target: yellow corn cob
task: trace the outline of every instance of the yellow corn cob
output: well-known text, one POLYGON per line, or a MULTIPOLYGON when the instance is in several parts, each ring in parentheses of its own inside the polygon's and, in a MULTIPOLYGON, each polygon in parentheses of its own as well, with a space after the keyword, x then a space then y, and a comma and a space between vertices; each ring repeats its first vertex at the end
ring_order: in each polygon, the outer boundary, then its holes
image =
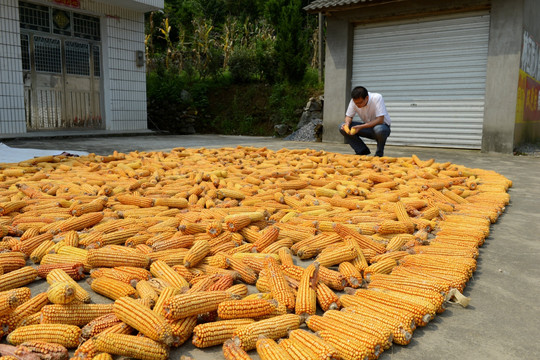
POLYGON ((159 295, 159 296, 153 308, 153 311, 159 314, 161 314, 163 309, 164 304, 166 300, 173 296, 180 294, 180 290, 179 289, 175 287, 170 286, 165 288, 164 288, 159 295))
POLYGON ((123 195, 119 195, 115 197, 120 203, 128 205, 135 205, 142 208, 146 208, 151 207, 155 205, 155 203, 154 199, 138 196, 128 195, 121 194, 123 195))
POLYGON ((139 296, 137 290, 130 285, 122 281, 107 277, 98 277, 100 278, 90 279, 90 286, 93 291, 110 299, 115 300, 125 296, 128 297, 138 298, 139 296))
POLYGON ((349 236, 355 240, 359 245, 361 249, 369 249, 373 250, 378 253, 382 253, 385 252, 385 247, 381 244, 377 243, 368 237, 369 236, 362 235, 354 230, 343 225, 337 222, 333 230, 343 238, 349 236))
POLYGON ((225 320, 213 322, 197 325, 193 331, 193 337, 192 344, 199 348, 203 348, 222 344, 226 341, 231 338, 235 330, 252 323, 256 320, 250 319, 235 319, 233 320, 225 320))
POLYGON ((357 257, 357 253, 354 246, 345 245, 341 246, 335 248, 334 250, 323 253, 321 253, 315 260, 320 263, 321 266, 330 267, 334 265, 337 265, 342 262, 347 261, 353 260, 357 257))
POLYGON ((235 330, 233 334, 233 339, 238 337, 240 346, 245 350, 248 351, 255 348, 257 339, 262 335, 272 339, 278 339, 285 336, 291 330, 298 329, 302 322, 302 317, 294 314, 287 314, 269 318, 271 319, 262 320, 242 327, 235 330))
POLYGON ((154 276, 162 279, 168 282, 172 286, 182 290, 189 288, 189 283, 181 275, 168 265, 165 261, 161 260, 155 260, 150 267, 150 271, 154 276))
POLYGON ((30 259, 34 264, 38 264, 45 255, 53 248, 55 244, 54 241, 50 240, 45 240, 37 247, 32 251, 30 255, 30 259))
POLYGON ((85 325, 81 330, 81 338, 85 341, 94 336, 107 329, 111 327, 122 323, 120 319, 112 312, 95 318, 85 325))
POLYGON ((281 265, 294 265, 294 259, 293 261, 291 250, 288 248, 282 247, 278 249, 277 253, 279 257, 281 265))
POLYGON ((127 266, 147 268, 150 262, 150 258, 144 254, 138 253, 124 253, 120 254, 116 251, 109 248, 100 248, 98 249, 94 249, 88 250, 88 254, 87 258, 88 264, 94 268, 101 267, 108 267, 127 266))
MULTIPOLYGON (((340 357, 346 360, 361 359, 365 359, 369 358, 372 353, 363 343, 355 339, 346 339, 341 336, 341 334, 328 330, 321 330, 316 334, 334 347, 337 351, 340 357)), ((375 357, 378 357, 378 353, 376 351, 375 357)))
POLYGON ((305 345, 306 345, 317 355, 318 359, 323 359, 338 358, 338 351, 329 343, 318 337, 312 333, 302 329, 297 329, 289 332, 289 337, 291 340, 300 342, 305 345))
POLYGON ((361 286, 363 281, 362 275, 358 269, 350 262, 343 262, 339 264, 338 270, 346 279, 349 285, 354 288, 357 288, 361 286))
MULTIPOLYGON (((17 200, 15 201, 11 201, 0 204, 0 215, 6 215, 10 213, 19 210, 29 204, 26 200, 17 200)), ((4 169, 4 173, 5 175, 5 171, 4 169)))
POLYGON ((43 324, 66 324, 80 326, 85 325, 94 319, 98 317, 112 312, 113 308, 113 304, 94 304, 72 303, 65 305, 56 304, 50 305, 45 305, 41 310, 42 315, 41 322, 43 324))
POLYGON ((134 287, 139 283, 137 278, 127 273, 120 271, 115 268, 99 268, 91 270, 90 274, 92 278, 96 278, 105 277, 117 280, 125 283, 130 285, 134 287))
POLYGON ((266 258, 265 261, 265 268, 268 272, 268 275, 270 279, 270 290, 274 299, 283 304, 290 310, 294 309, 296 300, 295 299, 295 295, 293 292, 284 276, 283 272, 280 267, 276 260, 272 258, 266 258))
POLYGON ((54 304, 67 304, 75 300, 76 289, 71 282, 58 281, 50 285, 47 291, 47 295, 50 302, 54 304))
POLYGON ((104 352, 100 352, 102 353, 99 353, 92 358, 92 360, 113 360, 113 359, 112 355, 104 352))
POLYGON ((83 204, 78 204, 72 207, 71 210, 71 214, 75 216, 80 216, 86 213, 102 211, 104 207, 108 200, 108 198, 106 197, 99 197, 87 203, 83 204))
POLYGON ((350 336, 366 343, 370 348, 374 345, 373 349, 376 351, 377 347, 381 350, 390 348, 393 338, 392 331, 389 326, 385 325, 379 321, 375 321, 369 318, 364 318, 350 312, 336 311, 327 311, 322 317, 312 317, 312 325, 316 326, 317 320, 319 324, 317 329, 309 327, 314 331, 329 329, 333 331, 338 331, 342 333, 346 333, 353 329, 354 335, 350 336))
POLYGON ((427 307, 407 300, 402 297, 399 297, 378 291, 368 290, 356 290, 355 295, 364 301, 371 301, 375 303, 383 303, 395 308, 404 310, 413 313, 415 322, 419 326, 425 326, 435 315, 434 311, 427 307))
POLYGON ((233 295, 234 295, 238 298, 242 298, 246 296, 248 293, 248 289, 246 285, 241 283, 232 286, 225 290, 228 292, 233 295))
POLYGON ((39 245, 45 241, 51 241, 53 237, 53 234, 49 233, 45 233, 30 238, 23 241, 21 241, 20 247, 20 251, 24 253, 26 256, 30 256, 30 255, 39 245))
POLYGON ((4 291, 13 289, 27 285, 34 281, 38 275, 37 270, 30 266, 26 266, 19 269, 0 275, 0 291, 4 291))
POLYGON ((228 339, 224 342, 222 350, 225 360, 251 360, 252 358, 248 355, 246 351, 241 348, 239 344, 239 340, 228 339))
POLYGON ((46 277, 47 282, 51 285, 56 282, 68 282, 76 289, 75 293, 75 297, 78 301, 85 302, 89 302, 91 298, 89 293, 84 289, 66 273, 63 269, 59 268, 55 268, 48 273, 46 277))
POLYGON ((0 253, 0 265, 3 270, 3 274, 6 274, 15 270, 21 269, 26 265, 26 261, 25 254, 21 252, 17 251, 11 251, 9 252, 0 253))
POLYGON ((278 227, 272 226, 267 228, 262 232, 262 233, 259 239, 254 243, 255 247, 258 252, 263 252, 263 250, 273 243, 278 239, 280 229, 278 227))
POLYGON ((157 206, 166 206, 170 208, 177 208, 181 209, 186 208, 188 207, 188 203, 187 199, 179 197, 176 197, 172 198, 155 198, 154 201, 154 205, 157 206))
POLYGON ((171 297, 164 302, 162 313, 167 319, 178 319, 200 314, 211 311, 216 311, 220 302, 237 298, 229 292, 223 291, 215 291, 213 292, 205 292, 190 294, 180 294, 171 297))
POLYGON ((235 232, 237 232, 249 225, 252 221, 252 220, 249 216, 249 215, 244 214, 241 214, 228 218, 225 222, 227 230, 235 232))
POLYGON ((100 334, 93 338, 94 345, 97 351, 105 352, 111 354, 135 358, 143 360, 166 360, 169 355, 168 349, 163 345, 149 338, 122 334, 106 333, 108 334, 100 334))
POLYGON ((198 316, 191 316, 186 318, 174 320, 167 320, 167 321, 171 327, 174 340, 171 346, 177 347, 181 345, 187 341, 192 334, 194 329, 197 324, 198 316))
POLYGON ((170 346, 174 341, 171 327, 162 316, 154 312, 134 299, 127 297, 123 297, 116 300, 114 304, 114 312, 117 317, 125 323, 146 336, 156 341, 170 346))
POLYGON ((257 275, 254 270, 253 270, 241 261, 231 256, 225 255, 226 263, 231 269, 237 272, 243 281, 249 284, 254 284, 257 280, 257 275))
POLYGON ((184 261, 184 266, 188 268, 195 266, 202 261, 203 258, 209 253, 211 248, 209 242, 205 240, 199 240, 194 242, 192 246, 189 250, 185 256, 184 261))
POLYGON ((316 292, 317 301, 323 311, 338 309, 341 307, 341 302, 340 304, 339 297, 329 287, 322 282, 318 282, 316 292))
POLYGON ((225 198, 240 199, 240 200, 245 198, 245 195, 241 192, 237 190, 225 188, 222 188, 218 190, 218 196, 221 198, 225 198))
POLYGON ((73 217, 61 222, 57 228, 50 229, 53 233, 62 232, 66 232, 72 230, 82 230, 86 228, 89 228, 98 223, 102 220, 104 216, 104 212, 95 212, 91 213, 84 214, 79 217, 73 217))
POLYGON ((154 303, 157 301, 159 296, 155 290, 150 284, 147 280, 140 280, 142 281, 138 281, 136 285, 136 289, 141 299, 148 299, 154 303))
POLYGON ((39 340, 59 344, 64 346, 67 348, 73 348, 78 345, 81 332, 80 328, 74 325, 54 324, 40 324, 34 325, 23 326, 16 329, 7 336, 7 341, 12 344, 18 345, 27 341, 34 341, 39 340))
POLYGON ((309 265, 304 271, 301 278, 296 298, 295 313, 299 315, 305 314, 312 315, 316 313, 317 288, 317 284, 319 281, 319 263, 316 261, 309 265))
POLYGON ((277 344, 275 340, 262 337, 257 340, 256 345, 257 352, 261 360, 289 360, 291 359, 286 350, 281 347, 277 344))
POLYGON ((223 226, 221 221, 219 220, 215 220, 211 222, 206 226, 206 233, 212 237, 214 238, 218 236, 222 233, 223 229, 223 226))
POLYGON ((283 339, 280 339, 278 343, 280 347, 282 347, 293 360, 317 360, 318 358, 315 352, 312 351, 309 346, 299 341, 287 338, 283 339))
POLYGON ((370 265, 364 271, 364 275, 368 281, 369 281, 371 274, 376 273, 385 274, 389 274, 392 270, 397 264, 395 260, 391 258, 387 258, 370 265))
POLYGON ((16 289, 0 292, 0 316, 2 316, 10 313, 16 308, 23 303, 29 300, 31 296, 30 288, 26 287, 14 288, 16 289))
POLYGON ((246 318, 255 318, 270 314, 276 310, 278 304, 275 300, 255 299, 249 300, 236 300, 224 301, 219 304, 217 309, 217 313, 220 318, 224 320, 246 318))
POLYGON ((31 298, 27 301, 17 307, 14 311, 9 314, 5 316, 0 317, 0 335, 13 331, 19 325, 21 321, 27 317, 39 312, 44 305, 48 304, 48 301, 46 293, 40 293, 35 296, 31 298))

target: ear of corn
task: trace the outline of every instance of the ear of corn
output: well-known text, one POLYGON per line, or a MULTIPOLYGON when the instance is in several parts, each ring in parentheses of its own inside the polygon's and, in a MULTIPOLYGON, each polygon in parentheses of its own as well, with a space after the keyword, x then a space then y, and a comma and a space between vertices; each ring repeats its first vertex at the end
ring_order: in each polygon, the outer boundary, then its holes
POLYGON ((163 345, 149 338, 130 335, 120 334, 108 333, 98 335, 93 338, 96 350, 101 352, 105 352, 111 354, 135 358, 143 360, 166 360, 169 355, 168 349, 163 345))
POLYGON ((235 298, 230 292, 222 291, 214 291, 212 292, 206 292, 190 294, 180 294, 171 297, 164 302, 162 313, 167 319, 178 319, 200 314, 211 311, 217 310, 219 303, 235 298))
POLYGON ((47 291, 47 295, 50 302, 56 304, 67 304, 75 300, 76 289, 71 282, 64 281, 58 281, 50 285, 47 291))
POLYGON ((316 354, 319 359, 338 358, 339 354, 336 348, 333 347, 333 345, 318 337, 312 333, 302 329, 298 329, 290 331, 289 336, 291 340, 300 342, 306 345, 316 354))
POLYGON ((74 325, 56 324, 40 324, 34 325, 23 326, 16 329, 7 336, 7 341, 12 344, 18 345, 27 341, 32 341, 39 340, 59 344, 64 346, 67 348, 73 348, 78 345, 81 332, 80 328, 74 325))
POLYGON ((172 330, 170 326, 162 316, 154 312, 150 309, 131 298, 127 297, 121 297, 114 302, 114 312, 117 317, 125 323, 151 339, 170 346, 174 340, 172 334, 172 330))
POLYGON ((30 266, 26 266, 19 269, 0 275, 0 291, 4 291, 13 289, 24 286, 34 281, 38 275, 37 270, 30 266))
POLYGON ((233 338, 238 338, 240 342, 240 346, 245 350, 248 351, 256 347, 256 342, 261 335, 273 339, 278 339, 285 336, 291 330, 298 329, 302 322, 302 317, 291 314, 287 314, 269 318, 271 319, 262 320, 242 327, 234 331, 233 338))
POLYGON ((275 340, 262 337, 257 340, 256 345, 257 352, 261 359, 262 360, 289 360, 291 359, 286 350, 279 346, 275 340))
POLYGON ((250 360, 252 359, 242 347, 238 344, 239 340, 229 339, 224 342, 222 350, 223 351, 223 355, 226 360, 250 360))
POLYGON ((317 285, 319 281, 319 263, 316 261, 306 268, 303 273, 300 282, 296 298, 295 313, 299 315, 304 314, 312 315, 316 313, 317 285))
POLYGON ((84 326, 96 318, 112 312, 113 308, 113 304, 94 304, 72 303, 67 305, 55 304, 44 306, 41 310, 41 324, 66 324, 80 326, 84 326))
POLYGON ((233 320, 225 320, 201 324, 196 326, 193 331, 193 343, 196 347, 203 348, 222 344, 226 341, 231 338, 235 330, 252 323, 256 320, 250 319, 235 319, 233 320))

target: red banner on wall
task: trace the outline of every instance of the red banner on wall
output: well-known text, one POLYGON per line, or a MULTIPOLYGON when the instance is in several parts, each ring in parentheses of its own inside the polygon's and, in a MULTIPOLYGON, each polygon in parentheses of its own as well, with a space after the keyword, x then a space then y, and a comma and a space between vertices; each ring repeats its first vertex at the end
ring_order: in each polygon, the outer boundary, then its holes
POLYGON ((518 97, 516 117, 516 122, 520 123, 531 122, 540 122, 540 100, 539 96, 540 92, 540 83, 522 70, 520 70, 520 75, 518 87, 518 97))
POLYGON ((67 6, 73 8, 80 8, 80 1, 78 0, 54 0, 55 3, 60 5, 67 6))

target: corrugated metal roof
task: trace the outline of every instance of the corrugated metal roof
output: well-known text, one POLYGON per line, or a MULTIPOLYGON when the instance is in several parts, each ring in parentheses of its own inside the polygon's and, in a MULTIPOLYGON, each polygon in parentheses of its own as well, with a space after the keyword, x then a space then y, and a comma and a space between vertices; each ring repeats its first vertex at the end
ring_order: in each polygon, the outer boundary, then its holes
POLYGON ((346 6, 354 5, 373 0, 316 0, 304 8, 304 10, 311 12, 319 11, 324 10, 331 8, 346 6))

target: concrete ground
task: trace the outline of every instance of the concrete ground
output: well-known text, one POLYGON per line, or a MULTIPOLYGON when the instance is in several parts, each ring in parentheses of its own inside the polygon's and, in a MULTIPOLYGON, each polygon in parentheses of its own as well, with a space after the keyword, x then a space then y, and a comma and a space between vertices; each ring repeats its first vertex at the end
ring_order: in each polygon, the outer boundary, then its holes
MULTIPOLYGON (((491 228, 491 232, 480 252, 477 270, 463 293, 472 299, 469 308, 452 305, 428 325, 415 331, 411 344, 404 347, 394 345, 379 357, 383 360, 430 360, 473 359, 477 360, 540 359, 540 304, 540 181, 540 157, 484 153, 478 151, 432 148, 387 146, 385 155, 396 157, 416 155, 425 160, 433 158, 438 162, 451 162, 473 168, 496 170, 514 182, 510 191, 511 201, 505 212, 491 228)), ((72 132, 69 137, 42 138, 32 134, 22 138, 8 138, 0 136, 0 141, 11 147, 43 149, 60 149, 64 151, 83 151, 106 155, 116 150, 120 152, 160 150, 166 151, 176 147, 204 147, 209 148, 243 146, 266 147, 273 150, 311 148, 343 153, 353 153, 348 145, 340 144, 292 142, 272 138, 211 135, 176 136, 141 133, 136 136, 101 136, 108 134, 96 132, 90 136, 77 136, 72 132)), ((171 359, 179 359, 181 355, 188 355, 198 360, 222 358, 220 347, 200 350, 187 343, 171 352, 171 359)), ((32 291, 44 291, 46 284, 36 283, 32 291)))

